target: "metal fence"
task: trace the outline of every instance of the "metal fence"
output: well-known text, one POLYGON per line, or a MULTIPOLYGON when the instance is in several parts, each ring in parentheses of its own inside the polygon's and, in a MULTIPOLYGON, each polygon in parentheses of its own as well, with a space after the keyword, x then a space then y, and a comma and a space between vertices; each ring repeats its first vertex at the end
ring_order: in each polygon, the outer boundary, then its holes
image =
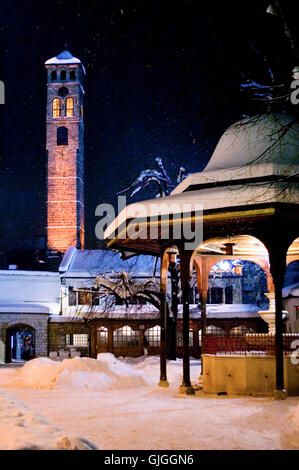
MULTIPOLYGON (((245 335, 224 336, 208 335, 204 336, 203 341, 203 349, 201 353, 215 355, 260 355, 267 356, 265 355, 274 356, 275 354, 275 335, 265 334, 247 334, 245 335)), ((299 349, 299 333, 292 334, 283 334, 283 349, 284 355, 290 355, 296 353, 299 349)))

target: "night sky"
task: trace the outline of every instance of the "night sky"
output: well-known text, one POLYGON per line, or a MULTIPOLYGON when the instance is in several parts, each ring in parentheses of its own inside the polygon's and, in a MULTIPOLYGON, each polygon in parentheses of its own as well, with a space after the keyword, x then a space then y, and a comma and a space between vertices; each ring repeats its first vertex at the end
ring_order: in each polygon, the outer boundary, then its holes
MULTIPOLYGON (((87 73, 85 85, 85 208, 86 248, 98 247, 94 232, 96 221, 94 214, 95 208, 101 202, 116 203, 115 193, 129 186, 143 169, 155 167, 155 157, 161 157, 174 185, 180 165, 190 172, 199 171, 205 166, 224 130, 243 115, 254 111, 254 103, 240 91, 240 84, 250 78, 268 84, 270 79, 267 67, 269 63, 278 83, 286 78, 295 64, 278 19, 265 13, 270 1, 232 2, 210 2, 195 0, 167 1, 105 0, 91 3, 87 1, 1 1, 0 16, 1 45, 0 56, 0 78, 6 85, 6 104, 1 106, 0 175, 0 214, 1 218, 0 251, 22 248, 33 248, 37 235, 45 234, 46 168, 45 133, 46 77, 44 61, 57 55, 66 47, 83 62, 87 73)), ((140 193, 139 199, 154 197, 156 187, 140 193)))

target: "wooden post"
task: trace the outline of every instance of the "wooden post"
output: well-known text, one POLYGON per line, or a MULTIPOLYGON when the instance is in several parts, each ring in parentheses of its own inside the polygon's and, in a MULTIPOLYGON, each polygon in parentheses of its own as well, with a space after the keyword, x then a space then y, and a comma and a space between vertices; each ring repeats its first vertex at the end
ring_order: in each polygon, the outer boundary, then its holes
POLYGON ((109 325, 108 330, 108 351, 112 353, 114 353, 113 338, 113 333, 114 331, 112 325, 109 325))
POLYGON ((169 385, 167 378, 166 358, 167 344, 167 315, 166 296, 169 258, 166 250, 163 255, 161 260, 160 279, 160 317, 161 325, 160 348, 160 377, 159 386, 168 387, 169 385))
POLYGON ((194 389, 191 384, 190 379, 190 366, 189 343, 189 301, 190 277, 190 262, 192 253, 181 250, 180 253, 181 284, 182 291, 183 309, 183 379, 182 384, 180 388, 181 393, 191 394, 195 393, 194 389))
POLYGON ((168 325, 168 359, 176 360, 176 334, 177 324, 178 302, 178 272, 176 262, 171 262, 170 260, 169 266, 169 270, 171 277, 171 308, 173 315, 172 319, 168 317, 169 324, 168 325))
POLYGON ((91 357, 96 358, 97 358, 97 329, 96 325, 92 325, 91 328, 91 357))
MULTIPOLYGON (((203 346, 204 338, 206 334, 207 320, 206 316, 207 296, 207 290, 203 291, 202 291, 200 295, 200 300, 201 320, 201 353, 203 353, 203 346)), ((203 367, 202 365, 202 369, 203 371, 203 367)))
POLYGON ((276 399, 286 399, 286 391, 284 388, 283 351, 283 323, 282 312, 283 308, 282 303, 282 291, 284 279, 284 275, 286 270, 286 262, 287 244, 285 240, 275 238, 269 243, 268 248, 270 263, 270 268, 274 285, 275 295, 275 348, 276 370, 276 386, 273 394, 276 399))

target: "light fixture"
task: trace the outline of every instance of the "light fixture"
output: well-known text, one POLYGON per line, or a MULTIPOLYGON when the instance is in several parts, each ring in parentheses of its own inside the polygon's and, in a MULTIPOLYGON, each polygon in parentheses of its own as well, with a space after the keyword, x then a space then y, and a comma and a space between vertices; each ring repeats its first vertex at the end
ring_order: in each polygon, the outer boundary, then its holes
POLYGON ((236 275, 240 275, 241 276, 243 272, 243 265, 238 265, 234 266, 235 273, 236 275))
POLYGON ((266 12, 267 13, 274 16, 277 16, 277 11, 275 7, 271 4, 270 4, 267 9, 266 12))

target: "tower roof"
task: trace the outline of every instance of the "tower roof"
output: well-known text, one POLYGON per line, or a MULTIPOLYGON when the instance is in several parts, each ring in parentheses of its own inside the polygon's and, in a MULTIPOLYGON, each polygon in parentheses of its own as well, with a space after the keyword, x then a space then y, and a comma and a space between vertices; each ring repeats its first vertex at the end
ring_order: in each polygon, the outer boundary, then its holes
POLYGON ((45 62, 45 65, 60 65, 67 64, 65 65, 72 64, 81 64, 84 70, 84 67, 81 61, 77 58, 72 55, 68 50, 64 50, 58 55, 49 59, 45 62))

